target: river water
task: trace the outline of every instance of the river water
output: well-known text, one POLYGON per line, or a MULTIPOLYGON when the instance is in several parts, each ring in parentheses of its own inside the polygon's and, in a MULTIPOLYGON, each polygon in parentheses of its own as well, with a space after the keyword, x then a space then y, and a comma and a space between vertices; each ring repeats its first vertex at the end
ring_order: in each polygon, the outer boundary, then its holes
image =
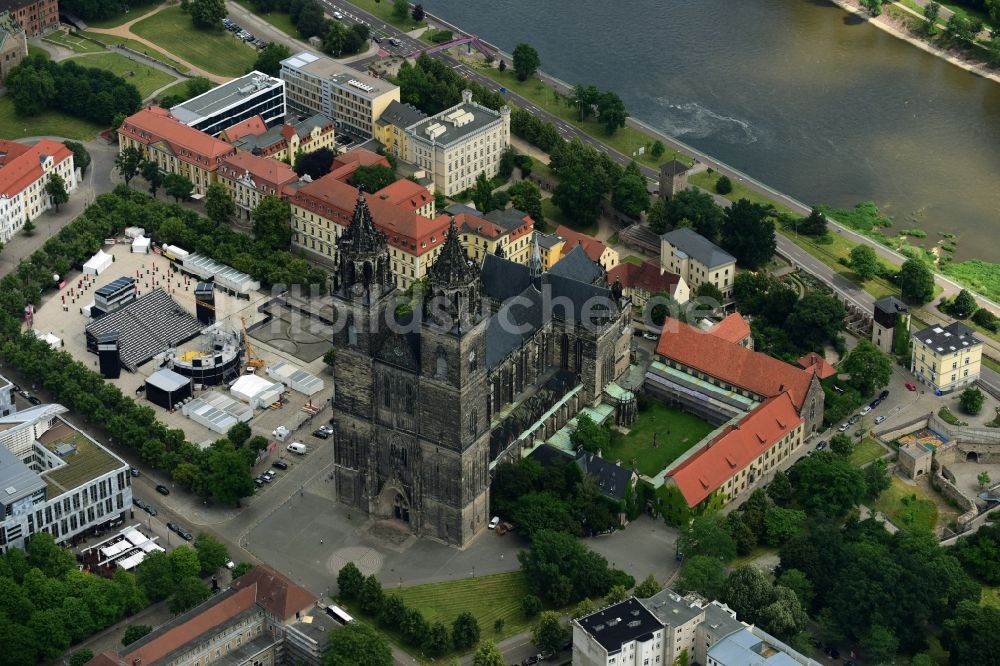
POLYGON ((618 92, 634 116, 804 202, 849 207, 862 200, 873 200, 894 219, 896 228, 922 227, 934 243, 940 231, 958 234, 958 259, 1000 260, 1000 84, 975 76, 858 19, 824 0, 423 0, 425 9, 510 52, 520 40, 537 48, 545 71, 571 84, 586 83, 618 92))

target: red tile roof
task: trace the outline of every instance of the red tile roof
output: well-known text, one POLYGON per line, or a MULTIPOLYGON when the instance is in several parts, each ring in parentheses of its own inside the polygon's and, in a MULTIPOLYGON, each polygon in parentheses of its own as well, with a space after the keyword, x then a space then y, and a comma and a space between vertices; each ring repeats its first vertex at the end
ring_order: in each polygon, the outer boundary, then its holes
POLYGON ((233 581, 231 587, 238 590, 253 589, 257 592, 255 602, 263 607, 273 616, 282 620, 287 620, 316 603, 316 597, 271 567, 264 565, 256 565, 253 569, 233 581))
POLYGON ((385 157, 368 150, 359 148, 340 155, 335 158, 332 164, 330 173, 340 180, 345 181, 350 177, 359 166, 365 166, 380 165, 388 167, 391 166, 385 157))
POLYGON ((815 352, 811 352, 798 359, 798 364, 821 379, 825 379, 836 374, 837 370, 821 356, 815 352))
POLYGON ((736 425, 728 427, 680 465, 666 474, 666 478, 673 478, 689 506, 695 506, 793 430, 802 422, 788 393, 784 392, 768 400, 739 421, 736 425))
POLYGON ((249 172, 257 185, 258 190, 270 189, 277 195, 281 195, 281 190, 284 185, 298 180, 297 174, 286 164, 278 160, 266 157, 257 156, 245 151, 238 149, 235 154, 224 159, 219 168, 218 176, 232 180, 238 178, 249 172))
POLYGON ((657 354, 764 397, 773 397, 787 390, 796 407, 801 408, 805 400, 812 378, 811 373, 759 352, 752 351, 738 344, 732 343, 668 317, 665 323, 656 348, 657 354))
POLYGON ((268 129, 265 122, 259 114, 235 124, 227 128, 220 133, 220 138, 232 143, 245 136, 250 135, 258 136, 265 133, 268 129))
POLYGON ((408 179, 400 179, 376 192, 373 196, 382 200, 411 210, 415 210, 433 201, 433 197, 426 188, 408 179))
POLYGON ((624 288, 642 289, 651 294, 665 292, 673 296, 680 281, 680 275, 668 272, 662 272, 658 263, 646 261, 639 265, 626 262, 618 265, 608 272, 608 283, 613 284, 617 279, 624 288))
POLYGON ((52 157, 54 166, 73 156, 72 152, 64 145, 55 141, 47 139, 43 139, 23 151, 13 147, 12 152, 19 153, 11 159, 8 158, 0 170, 0 193, 8 197, 14 197, 42 177, 45 173, 42 164, 47 157, 52 157))
POLYGON ((167 111, 158 107, 152 107, 141 110, 125 119, 118 133, 144 145, 165 143, 178 159, 210 171, 215 171, 224 158, 235 153, 235 149, 230 144, 187 126, 170 116, 167 111))
POLYGON ((4 166, 9 162, 28 151, 31 148, 28 145, 9 140, 0 140, 0 167, 4 166))
POLYGON ((752 334, 749 325, 743 317, 738 313, 732 313, 709 330, 709 333, 726 341, 738 344, 752 334))
POLYGON ((581 245, 587 255, 592 261, 599 262, 607 246, 601 241, 594 238, 573 230, 561 224, 556 230, 556 234, 565 240, 565 244, 562 252, 564 255, 578 245, 581 245))

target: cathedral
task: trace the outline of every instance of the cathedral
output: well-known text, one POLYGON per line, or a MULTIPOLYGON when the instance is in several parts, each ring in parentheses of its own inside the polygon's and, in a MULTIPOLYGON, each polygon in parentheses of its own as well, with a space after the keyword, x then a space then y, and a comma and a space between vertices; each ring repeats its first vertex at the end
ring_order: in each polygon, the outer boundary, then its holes
POLYGON ((394 287, 386 236, 374 226, 364 195, 360 193, 352 220, 337 242, 332 298, 339 325, 334 334, 334 415, 335 477, 338 500, 375 518, 401 520, 415 533, 462 548, 488 525, 490 472, 498 461, 519 458, 518 426, 510 425, 511 408, 531 402, 535 413, 544 412, 557 397, 571 390, 581 405, 597 403, 605 386, 628 370, 631 308, 617 284, 608 287, 605 271, 577 249, 544 273, 536 245, 529 266, 488 254, 479 266, 468 259, 453 221, 418 300, 394 287))

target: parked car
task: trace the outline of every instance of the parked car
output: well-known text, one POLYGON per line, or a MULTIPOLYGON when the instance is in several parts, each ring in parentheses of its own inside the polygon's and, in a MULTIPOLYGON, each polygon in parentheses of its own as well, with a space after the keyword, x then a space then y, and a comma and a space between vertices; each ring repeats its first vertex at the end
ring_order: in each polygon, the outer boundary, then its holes
POLYGON ((826 448, 827 444, 828 443, 824 440, 818 443, 815 448, 817 450, 821 450, 825 448, 826 448))
POLYGON ((844 432, 848 429, 849 425, 849 422, 845 422, 838 427, 838 432, 844 432))
POLYGON ((182 527, 178 527, 177 534, 182 538, 187 541, 192 541, 193 537, 192 533, 186 529, 182 527))
POLYGON ((873 409, 877 408, 881 403, 881 400, 877 398, 873 401, 868 405, 873 409))
POLYGON ((879 395, 879 399, 881 400, 885 400, 889 395, 889 390, 882 390, 879 395))
POLYGON ((258 489, 264 485, 264 482, 262 478, 258 476, 254 480, 255 485, 258 489))
POLYGON ((140 470, 134 466, 129 469, 131 477, 136 477, 140 476, 140 470))
POLYGON ((170 490, 166 486, 162 484, 158 484, 155 489, 160 494, 166 496, 170 494, 170 490))
POLYGON ((155 516, 159 514, 155 506, 151 504, 147 504, 144 508, 147 513, 151 516, 155 516))
POLYGON ((376 34, 372 34, 371 37, 372 41, 376 43, 380 43, 382 42, 382 38, 376 34))
POLYGON ((325 439, 329 438, 330 434, 322 427, 312 432, 313 436, 321 439, 325 439))
POLYGON ((872 411, 872 409, 871 405, 867 405, 869 406, 865 406, 860 412, 861 417, 862 416, 866 415, 872 411))
POLYGON ((133 497, 133 505, 141 509, 145 510, 146 506, 146 502, 138 497, 133 497))
POLYGON ((849 419, 847 424, 852 425, 856 423, 860 420, 860 416, 858 415, 852 415, 849 419))
POLYGON ((907 390, 912 392, 916 391, 916 387, 913 383, 907 382, 905 386, 907 390))
POLYGON ((283 461, 279 460, 272 463, 272 467, 283 470, 287 470, 289 467, 288 463, 283 461))
POLYGON ((331 15, 337 20, 341 20, 345 17, 344 16, 341 12, 337 11, 336 11, 331 15))
POLYGON ((40 399, 34 396, 30 396, 26 399, 34 406, 38 406, 41 402, 40 399))
POLYGON ((499 516, 494 516, 491 520, 487 528, 494 531, 499 524, 501 520, 499 516))
POLYGON ((401 46, 401 43, 398 39, 394 37, 390 37, 388 41, 392 46, 397 47, 401 46))
POLYGON ((235 567, 235 563, 231 560, 229 560, 225 563, 225 567, 230 570, 234 569, 235 567))
POLYGON ((875 425, 876 424, 880 424, 886 420, 886 416, 882 415, 878 415, 874 420, 875 425))
POLYGON ((538 663, 542 661, 542 654, 535 654, 537 655, 529 656, 522 660, 521 666, 531 666, 538 663))
POLYGON ((839 659, 840 655, 839 651, 834 647, 828 646, 824 651, 828 657, 835 660, 839 659))
POLYGON ((175 532, 178 530, 179 526, 175 523, 171 521, 166 524, 167 529, 173 532, 175 532))

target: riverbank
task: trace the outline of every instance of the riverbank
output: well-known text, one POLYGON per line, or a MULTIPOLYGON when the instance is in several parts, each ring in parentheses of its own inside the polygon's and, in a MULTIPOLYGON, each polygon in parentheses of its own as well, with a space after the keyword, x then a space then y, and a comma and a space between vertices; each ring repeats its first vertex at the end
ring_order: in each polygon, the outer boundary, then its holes
MULTIPOLYGON (((888 11, 884 11, 879 17, 873 17, 861 7, 857 0, 828 0, 842 9, 867 21, 876 27, 951 64, 984 78, 1000 83, 1000 73, 979 63, 960 57, 956 51, 940 48, 928 42, 922 37, 908 31, 905 26, 896 22, 888 11)), ((923 20, 920 16, 911 10, 897 3, 890 3, 887 8, 892 7, 918 20, 923 20)))

